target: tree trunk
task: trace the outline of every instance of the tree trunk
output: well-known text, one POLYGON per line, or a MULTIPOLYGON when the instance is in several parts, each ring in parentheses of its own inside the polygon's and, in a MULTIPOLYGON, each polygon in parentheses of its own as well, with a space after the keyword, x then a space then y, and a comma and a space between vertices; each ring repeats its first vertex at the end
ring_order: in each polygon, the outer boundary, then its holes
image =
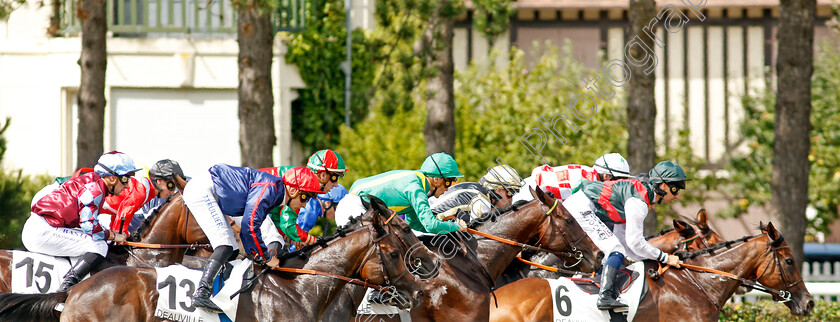
MULTIPOLYGON (((628 62, 631 72, 631 76, 627 90, 628 102, 627 114, 628 124, 628 147, 627 158, 632 171, 636 173, 646 172, 655 165, 656 154, 655 147, 655 119, 656 115, 655 94, 655 73, 645 74, 646 66, 636 66, 628 62)), ((629 4, 629 19, 628 40, 637 35, 650 50, 654 48, 654 41, 643 30, 655 15, 655 0, 631 0, 629 4)), ((646 233, 651 233, 657 231, 657 221, 655 212, 651 212, 646 218, 644 224, 646 233)), ((644 54, 631 49, 630 55, 640 59, 644 54)))
POLYGON ((255 2, 251 2, 238 8, 238 30, 239 54, 238 58, 239 74, 238 98, 239 102, 241 165, 255 168, 273 166, 272 161, 273 148, 276 143, 273 109, 274 102, 272 89, 271 66, 273 55, 273 32, 269 13, 261 13, 255 2))
POLYGON ((426 99, 428 111, 427 120, 423 129, 426 142, 426 150, 429 155, 439 152, 445 152, 455 157, 455 140, 456 134, 454 110, 454 79, 453 42, 453 21, 451 17, 446 16, 445 11, 451 5, 448 0, 443 0, 438 2, 438 8, 431 16, 427 27, 421 40, 426 48, 426 63, 435 70, 435 75, 428 82, 426 92, 426 99))
POLYGON ((813 47, 815 16, 815 0, 782 0, 780 8, 780 21, 778 37, 778 51, 777 71, 778 75, 772 183, 772 204, 779 227, 798 263, 802 263, 804 236, 807 224, 805 213, 808 202, 809 153, 810 149, 811 79, 813 71, 813 47))
POLYGON ((91 167, 95 165, 99 157, 103 152, 104 109, 106 104, 105 93, 105 77, 107 61, 106 40, 107 23, 106 18, 106 0, 80 0, 80 9, 76 12, 81 23, 82 31, 81 42, 82 40, 81 56, 79 62, 81 69, 81 79, 77 98, 79 122, 78 126, 76 167, 91 167))

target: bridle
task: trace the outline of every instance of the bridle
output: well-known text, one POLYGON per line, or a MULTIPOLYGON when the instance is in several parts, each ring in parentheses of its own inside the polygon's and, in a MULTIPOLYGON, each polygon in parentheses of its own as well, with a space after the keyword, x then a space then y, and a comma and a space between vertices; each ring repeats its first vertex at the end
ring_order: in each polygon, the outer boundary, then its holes
MULTIPOLYGON (((578 261, 571 265, 567 265, 564 259, 563 264, 564 268, 571 268, 576 266, 581 263, 584 257, 583 252, 577 249, 576 245, 580 243, 583 239, 587 238, 587 234, 583 234, 575 240, 571 242, 569 241, 568 234, 562 233, 559 234, 564 241, 571 249, 570 251, 553 251, 543 250, 550 253, 578 261)), ((552 215, 560 202, 560 199, 555 199, 553 206, 549 208, 542 220, 541 219, 540 227, 542 227, 544 222, 548 219, 548 226, 544 229, 540 229, 540 234, 537 243, 537 248, 542 244, 542 240, 548 227, 553 227, 552 223, 553 219, 552 215)))
MULTIPOLYGON (((783 236, 780 239, 773 241, 770 248, 765 252, 772 252, 773 256, 772 262, 775 262, 780 280, 783 286, 783 289, 772 293, 767 290, 762 290, 774 295, 774 300, 784 303, 785 302, 791 301, 792 297, 791 293, 786 290, 804 281, 801 277, 797 280, 788 284, 785 276, 778 253, 782 249, 789 249, 789 245, 781 246, 781 244, 784 240, 783 236), (779 299, 775 298, 778 296, 779 299)), ((767 260, 767 264, 762 271, 756 278, 756 283, 767 271, 771 262, 767 260)), ((798 306, 798 303, 794 302, 794 304, 798 306)))

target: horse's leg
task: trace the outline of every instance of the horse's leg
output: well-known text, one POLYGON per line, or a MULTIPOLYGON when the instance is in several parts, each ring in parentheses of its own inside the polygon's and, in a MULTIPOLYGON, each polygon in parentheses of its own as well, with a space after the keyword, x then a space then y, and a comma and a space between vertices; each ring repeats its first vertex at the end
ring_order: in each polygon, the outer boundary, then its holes
POLYGON ((103 321, 112 320, 117 316, 122 322, 139 321, 161 321, 154 317, 155 304, 158 297, 156 286, 156 273, 154 269, 148 269, 124 267, 114 267, 99 273, 72 287, 61 316, 61 321, 103 321))
POLYGON ((12 291, 12 264, 13 258, 12 251, 6 250, 0 250, 0 293, 7 293, 12 291))
POLYGON ((489 307, 490 314, 489 321, 551 321, 552 315, 551 291, 548 283, 545 279, 531 278, 526 278, 504 286, 495 291, 498 302, 498 309, 496 306, 492 298, 489 307))

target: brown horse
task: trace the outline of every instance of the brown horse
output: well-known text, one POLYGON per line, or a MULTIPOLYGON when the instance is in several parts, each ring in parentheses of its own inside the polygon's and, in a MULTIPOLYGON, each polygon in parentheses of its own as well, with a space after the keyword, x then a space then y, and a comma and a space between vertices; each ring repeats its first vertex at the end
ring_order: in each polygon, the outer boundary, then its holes
MULTIPOLYGON (((487 320, 489 316, 488 305, 492 300, 488 294, 493 288, 493 282, 523 248, 481 237, 473 239, 465 246, 475 250, 476 261, 465 248, 454 251, 452 246, 464 248, 458 244, 459 237, 450 235, 437 235, 430 249, 446 259, 439 276, 421 283, 424 291, 428 296, 416 307, 411 310, 412 321, 478 321, 487 320)), ((476 229, 481 232, 560 253, 577 250, 580 269, 587 271, 597 270, 603 255, 592 242, 561 203, 541 190, 532 191, 538 199, 519 208, 515 207, 496 218, 495 222, 483 222, 476 229)), ((354 300, 335 304, 356 309, 362 296, 356 292, 354 300)), ((334 316, 336 320, 346 321, 350 317, 334 316)), ((370 316, 358 316, 358 320, 369 320, 370 316)), ((376 316, 374 320, 388 320, 382 316, 376 316)))
MULTIPOLYGON (((137 241, 149 244, 187 244, 210 243, 185 206, 179 193, 169 199, 147 218, 135 234, 131 237, 131 241, 137 241)), ((110 246, 108 257, 92 270, 92 274, 113 266, 120 265, 147 267, 165 266, 183 261, 186 248, 174 248, 164 249, 142 248, 126 246, 110 246)), ((13 256, 11 250, 0 250, 0 293, 6 293, 11 292, 12 264, 13 256)))
MULTIPOLYGON (((784 239, 772 224, 761 226, 762 234, 742 238, 738 240, 725 242, 696 252, 684 254, 685 263, 733 274, 738 278, 749 282, 756 281, 772 290, 774 299, 781 300, 780 295, 783 290, 790 298, 785 304, 793 315, 809 315, 814 303, 804 284, 792 254, 784 239)), ((725 277, 721 275, 685 268, 670 268, 655 280, 650 276, 645 277, 649 292, 642 300, 634 319, 642 321, 712 321, 718 319, 723 306, 741 284, 741 280, 725 277)), ((490 307, 492 321, 552 321, 552 298, 548 283, 545 279, 527 278, 500 288, 497 292, 499 308, 490 307)), ((657 269, 657 263, 646 262, 646 269, 657 269)))
MULTIPOLYGON (((405 309, 416 305, 423 294, 406 265, 410 260, 412 269, 422 268, 426 272, 434 270, 433 254, 423 247, 405 222, 398 217, 390 219, 384 204, 372 207, 368 204, 368 211, 362 217, 358 226, 344 228, 338 236, 327 238, 322 247, 306 247, 300 252, 286 255, 285 267, 300 268, 360 279, 372 284, 393 286, 403 300, 399 302, 405 309), (405 256, 410 249, 413 257, 409 260, 405 256)), ((118 318, 124 321, 161 321, 153 315, 159 295, 156 286, 156 270, 147 268, 113 267, 97 274, 73 287, 68 293, 40 294, 0 294, 0 320, 29 319, 56 319, 60 316, 61 321, 103 321, 118 318), (63 312, 59 313, 52 308, 60 302, 66 303, 63 312)), ((270 271, 257 278, 253 290, 241 293, 236 318, 241 321, 263 321, 275 319, 315 321, 320 318, 326 306, 341 290, 346 281, 318 275, 303 275, 284 272, 270 271)), ((372 202, 382 203, 373 197, 372 202)))
MULTIPOLYGON (((702 249, 724 241, 708 224, 708 217, 705 209, 700 209, 695 220, 691 220, 691 224, 678 220, 673 220, 673 228, 660 231, 658 235, 646 237, 649 243, 662 251, 670 253, 680 250, 692 251, 702 249)), ((514 273, 510 273, 508 278, 504 281, 504 285, 511 283, 527 275, 527 277, 554 279, 565 276, 562 272, 554 272, 534 267, 516 261, 511 264, 515 269, 514 273)), ((552 254, 544 253, 538 253, 529 258, 532 262, 546 266, 564 268, 566 261, 552 254)))

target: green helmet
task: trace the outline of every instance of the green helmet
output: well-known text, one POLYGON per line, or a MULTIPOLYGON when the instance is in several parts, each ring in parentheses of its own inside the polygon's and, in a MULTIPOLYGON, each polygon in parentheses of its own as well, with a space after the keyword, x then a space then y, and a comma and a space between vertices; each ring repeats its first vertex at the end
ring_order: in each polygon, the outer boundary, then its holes
POLYGON ((326 149, 315 152, 308 160, 307 167, 317 174, 318 171, 341 172, 346 172, 347 170, 342 157, 336 152, 330 149, 326 149))
POLYGON ((674 183, 678 183, 680 187, 684 189, 685 185, 684 182, 689 180, 681 166, 674 162, 670 161, 662 161, 653 167, 649 172, 650 182, 655 185, 665 182, 674 183))
POLYGON ((460 173, 456 161, 449 155, 443 152, 440 152, 427 157, 420 168, 420 172, 421 172, 428 177, 442 177, 446 178, 463 177, 460 173))

